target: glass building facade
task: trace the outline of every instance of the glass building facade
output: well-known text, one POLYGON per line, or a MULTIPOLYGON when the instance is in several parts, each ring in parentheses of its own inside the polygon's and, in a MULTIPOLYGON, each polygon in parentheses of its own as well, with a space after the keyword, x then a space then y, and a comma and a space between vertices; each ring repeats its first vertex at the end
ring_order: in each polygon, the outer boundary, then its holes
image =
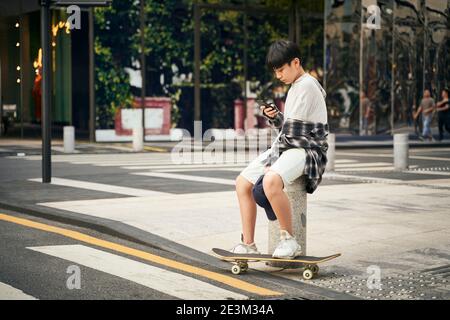
POLYGON ((357 1, 347 0, 325 0, 324 17, 325 30, 324 35, 325 48, 324 57, 325 75, 323 80, 328 94, 329 121, 335 132, 348 132, 361 135, 390 133, 413 126, 412 114, 415 107, 419 105, 425 89, 429 89, 435 101, 441 100, 441 90, 449 86, 449 61, 448 54, 450 50, 449 29, 449 0, 414 0, 402 1, 386 0, 382 1, 370 0, 357 1))
MULTIPOLYGON (((266 122, 258 113, 254 100, 271 98, 280 102, 281 110, 287 89, 275 81, 272 74, 265 68, 265 55, 271 42, 280 38, 287 38, 297 42, 301 48, 304 68, 319 80, 327 91, 328 118, 332 132, 360 135, 390 134, 414 129, 413 112, 420 103, 425 89, 429 89, 435 101, 439 101, 442 89, 450 86, 449 54, 450 50, 449 0, 220 0, 190 0, 144 1, 114 0, 111 6, 94 10, 88 22, 88 12, 81 12, 82 28, 68 33, 56 27, 68 17, 62 10, 53 10, 52 65, 54 73, 52 119, 55 124, 72 124, 79 130, 77 134, 89 132, 90 139, 96 131, 105 133, 105 141, 130 141, 132 128, 142 123, 151 135, 169 135, 171 129, 176 127, 193 131, 193 120, 202 120, 204 130, 211 128, 264 128, 266 122), (200 7, 196 35, 195 5, 200 7), (255 112, 242 109, 241 105, 248 109, 255 108, 255 112), (196 65, 199 74, 196 81, 196 65)), ((0 11, 0 106, 5 116, 9 108, 14 108, 14 121, 24 123, 40 123, 39 79, 36 75, 40 44, 38 4, 24 14, 6 14, 4 9, 0 11)), ((6 8, 9 2, 0 0, 0 8, 6 8)))

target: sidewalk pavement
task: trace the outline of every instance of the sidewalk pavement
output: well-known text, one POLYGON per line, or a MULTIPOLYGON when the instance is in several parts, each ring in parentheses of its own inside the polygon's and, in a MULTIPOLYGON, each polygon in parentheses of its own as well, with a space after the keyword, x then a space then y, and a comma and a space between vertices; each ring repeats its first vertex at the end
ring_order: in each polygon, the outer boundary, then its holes
MULTIPOLYGON (((0 207, 43 216, 80 225, 149 244, 212 264, 216 262, 210 251, 212 247, 230 248, 239 241, 241 228, 238 203, 234 189, 234 178, 244 166, 236 164, 209 166, 178 166, 171 164, 166 153, 143 153, 139 154, 61 155, 55 157, 53 184, 41 184, 39 179, 12 177, 0 186, 0 207), (146 169, 141 168, 142 163, 146 163, 146 169)), ((308 284, 336 292, 347 293, 357 297, 398 299, 450 299, 448 277, 450 254, 450 220, 447 213, 450 203, 450 171, 437 175, 418 174, 409 179, 398 178, 391 172, 391 179, 364 174, 327 173, 318 191, 308 197, 308 221, 307 250, 310 255, 321 256, 340 252, 343 256, 322 266, 321 276, 308 284), (367 281, 379 274, 377 289, 369 289, 367 281)), ((264 211, 258 207, 256 242, 261 252, 268 251, 268 229, 264 211)), ((251 268, 271 272, 294 281, 303 281, 296 270, 278 271, 261 263, 252 263, 251 268)), ((7 165, 39 167, 40 156, 6 158, 7 165)))
MULTIPOLYGON (((336 137, 336 149, 376 148, 393 148, 393 137, 388 135, 372 136, 357 136, 338 134, 336 137)), ((36 139, 0 138, 0 155, 38 155, 42 153, 42 140, 36 139)), ((134 153, 132 143, 93 143, 85 141, 76 141, 74 154, 134 153)), ((145 142, 143 152, 153 152, 157 153, 170 152, 174 147, 189 144, 189 141, 179 142, 169 141, 165 142, 161 141, 145 142)), ((441 141, 421 141, 414 135, 410 133, 409 140, 410 147, 420 148, 437 147, 450 147, 450 139, 445 139, 441 141)), ((64 145, 62 140, 52 140, 52 154, 64 154, 64 145)), ((250 138, 247 142, 245 150, 248 150, 248 145, 257 146, 260 142, 255 138, 250 138)), ((191 139, 190 146, 193 150, 198 148, 191 139)), ((230 146, 223 142, 223 150, 229 150, 230 146)), ((203 149, 212 142, 203 141, 203 149)), ((230 148, 234 149, 238 147, 234 145, 230 148)), ((270 140, 266 144, 270 146, 270 140)))

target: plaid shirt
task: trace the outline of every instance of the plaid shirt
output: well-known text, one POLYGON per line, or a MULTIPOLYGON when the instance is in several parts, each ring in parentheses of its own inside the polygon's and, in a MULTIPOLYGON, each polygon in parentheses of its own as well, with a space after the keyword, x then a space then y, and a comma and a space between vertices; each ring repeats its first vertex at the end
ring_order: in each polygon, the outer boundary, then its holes
MULTIPOLYGON (((281 132, 272 146, 272 153, 266 159, 262 161, 262 165, 272 165, 278 159, 282 152, 292 148, 304 148, 306 152, 306 161, 304 171, 304 175, 306 175, 306 191, 310 194, 314 192, 320 183, 327 163, 326 153, 328 149, 327 138, 329 131, 329 124, 313 123, 289 118, 283 123, 281 132)), ((275 119, 269 121, 273 126, 278 127, 279 123, 283 121, 283 116, 280 112, 275 119)))

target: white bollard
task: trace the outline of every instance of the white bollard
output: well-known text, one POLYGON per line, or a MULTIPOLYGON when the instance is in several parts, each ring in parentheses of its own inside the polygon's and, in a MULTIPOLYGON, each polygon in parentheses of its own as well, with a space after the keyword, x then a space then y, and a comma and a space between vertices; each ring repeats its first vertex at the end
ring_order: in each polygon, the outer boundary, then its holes
POLYGON ((63 137, 64 149, 64 153, 74 153, 75 149, 75 130, 73 126, 64 126, 63 131, 63 137))
POLYGON ((327 159, 326 171, 334 171, 335 169, 335 134, 331 134, 331 132, 328 136, 327 140, 328 144, 327 159))
POLYGON ((135 127, 133 130, 133 151, 138 152, 139 152, 143 151, 144 147, 143 134, 143 128, 141 127, 135 127))
MULTIPOLYGON (((302 255, 306 255, 306 242, 307 202, 307 193, 305 187, 305 177, 303 175, 286 188, 286 192, 289 199, 292 211, 293 235, 301 246, 302 255)), ((269 221, 269 229, 268 227, 269 239, 268 248, 269 254, 273 254, 274 251, 280 240, 280 229, 278 220, 273 221, 269 221)), ((276 267, 292 268, 293 264, 276 262, 277 263, 267 263, 270 265, 276 267)))
POLYGON ((394 169, 399 171, 403 170, 407 170, 409 166, 409 141, 408 134, 394 134, 394 169))

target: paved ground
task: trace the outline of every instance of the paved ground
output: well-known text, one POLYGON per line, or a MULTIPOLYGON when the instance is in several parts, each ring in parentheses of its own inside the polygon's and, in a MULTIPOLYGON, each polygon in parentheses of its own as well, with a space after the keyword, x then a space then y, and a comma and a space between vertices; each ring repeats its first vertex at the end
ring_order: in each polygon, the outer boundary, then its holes
MULTIPOLYGON (((450 204, 450 148, 440 147, 410 149, 410 170, 399 172, 392 171, 392 149, 338 149, 336 171, 325 175, 324 180, 316 193, 308 197, 308 254, 323 255, 339 252, 343 254, 340 258, 324 265, 318 278, 309 282, 303 294, 307 296, 311 287, 324 290, 320 295, 343 293, 355 297, 375 299, 446 299, 450 298, 448 281, 450 274, 450 220, 448 216, 450 204), (375 288, 368 288, 367 281, 378 274, 375 288)), ((108 234, 153 244, 185 258, 222 268, 220 272, 229 275, 229 270, 210 256, 211 246, 229 248, 238 242, 240 231, 240 218, 234 190, 234 179, 245 164, 245 155, 233 153, 233 160, 220 164, 172 164, 171 154, 158 152, 138 153, 112 153, 101 154, 53 155, 53 184, 40 184, 41 159, 40 155, 20 156, 6 154, 0 160, 0 206, 46 217, 101 230, 102 234, 108 234)), ((297 270, 277 270, 255 262, 251 267, 298 285, 305 285, 297 270)), ((263 211, 258 208, 257 243, 262 252, 267 249, 267 222, 263 211)), ((252 271, 238 279, 252 276, 252 271)), ((301 296, 297 291, 290 294, 301 296)))

